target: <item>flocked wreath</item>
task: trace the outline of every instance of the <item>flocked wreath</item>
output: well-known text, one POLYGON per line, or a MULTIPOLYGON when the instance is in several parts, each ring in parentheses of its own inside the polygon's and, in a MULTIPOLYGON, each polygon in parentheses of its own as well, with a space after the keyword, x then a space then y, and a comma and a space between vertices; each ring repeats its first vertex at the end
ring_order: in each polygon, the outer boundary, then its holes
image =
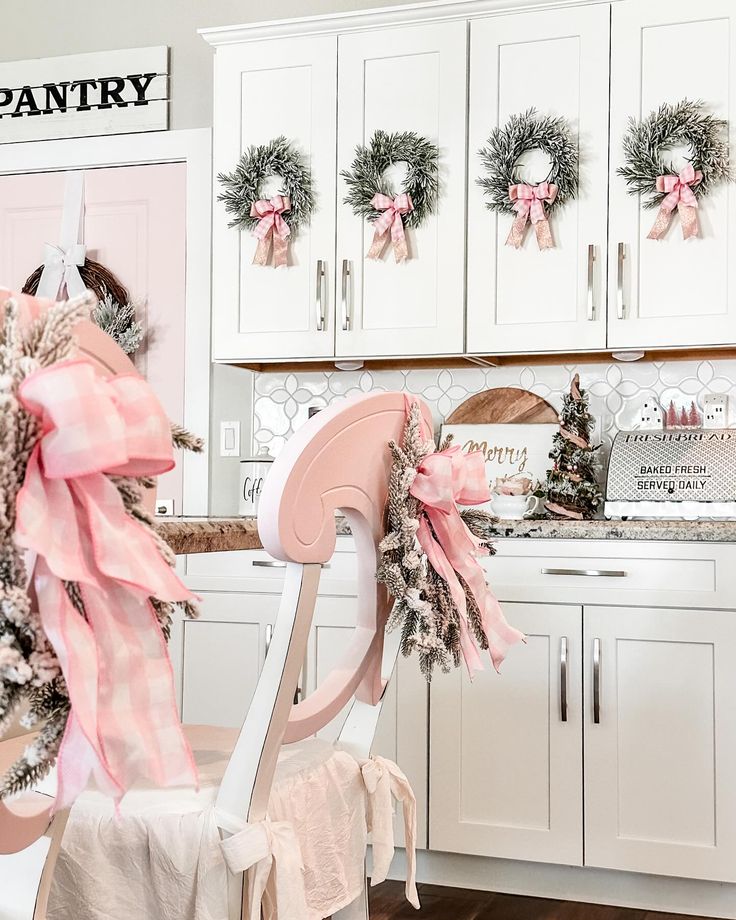
POLYGON ((393 242, 396 261, 402 261, 409 256, 403 227, 418 228, 436 208, 439 190, 438 168, 439 150, 435 144, 412 131, 392 133, 377 130, 366 146, 358 145, 351 168, 340 173, 349 190, 344 199, 356 215, 373 223, 374 238, 367 256, 372 259, 379 257, 390 234, 393 242), (384 175, 388 167, 399 162, 406 164, 406 175, 397 194, 384 175))
POLYGON ((223 190, 218 197, 232 217, 229 227, 253 232, 259 240, 254 260, 255 264, 267 264, 270 248, 273 242, 274 266, 285 265, 289 235, 301 226, 309 222, 315 204, 310 170, 303 158, 286 137, 280 136, 266 144, 247 147, 233 172, 218 174, 223 190), (276 175, 281 181, 280 192, 269 199, 262 198, 265 179, 276 175))
POLYGON ((508 240, 508 244, 520 249, 528 219, 533 223, 540 248, 551 248, 553 244, 547 216, 577 196, 579 181, 579 157, 577 144, 565 119, 560 116, 541 116, 532 108, 523 113, 512 115, 504 126, 496 126, 479 155, 486 174, 476 180, 487 196, 487 207, 494 212, 516 215, 508 240), (550 158, 551 168, 545 180, 534 185, 520 181, 517 163, 523 154, 538 148, 550 158))
POLYGON ((681 217, 683 236, 687 238, 698 235, 697 209, 698 200, 710 193, 715 185, 731 178, 727 132, 728 122, 705 111, 703 101, 683 100, 674 104, 664 104, 641 120, 631 118, 623 142, 625 164, 617 169, 617 174, 623 178, 631 195, 640 195, 646 209, 659 207, 660 211, 649 235, 650 239, 659 239, 665 231, 676 207, 681 217), (690 147, 691 154, 685 167, 678 171, 672 162, 665 159, 666 151, 675 145, 684 143, 690 147))

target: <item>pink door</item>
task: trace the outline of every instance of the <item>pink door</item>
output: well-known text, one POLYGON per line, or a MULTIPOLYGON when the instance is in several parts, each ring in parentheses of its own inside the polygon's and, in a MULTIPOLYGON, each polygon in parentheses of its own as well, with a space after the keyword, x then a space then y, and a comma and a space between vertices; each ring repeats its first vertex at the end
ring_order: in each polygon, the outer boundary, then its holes
MULTIPOLYGON (((135 357, 135 363, 148 379, 172 421, 182 422, 184 409, 186 165, 177 163, 86 170, 85 177, 85 240, 88 255, 114 272, 138 304, 138 314, 146 331, 146 343, 135 357)), ((0 176, 0 284, 19 291, 29 274, 41 263, 44 243, 58 244, 65 183, 65 172, 0 176)), ((176 513, 181 513, 182 478, 180 466, 159 479, 158 499, 174 499, 176 513)))

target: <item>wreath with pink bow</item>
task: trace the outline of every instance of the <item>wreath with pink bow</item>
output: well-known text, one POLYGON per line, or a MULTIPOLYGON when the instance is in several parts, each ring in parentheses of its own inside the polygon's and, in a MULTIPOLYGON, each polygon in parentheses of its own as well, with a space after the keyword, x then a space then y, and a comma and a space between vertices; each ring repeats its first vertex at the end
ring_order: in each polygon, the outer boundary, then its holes
POLYGON ((641 196, 645 209, 660 208, 649 234, 648 239, 660 240, 670 224, 675 211, 679 214, 683 238, 688 239, 699 235, 698 209, 699 199, 710 193, 717 183, 732 179, 727 134, 728 122, 704 111, 704 102, 685 99, 675 104, 664 104, 640 121, 632 118, 622 142, 626 164, 617 169, 617 174, 625 180, 629 194, 641 196), (684 167, 679 168, 664 159, 664 150, 683 143, 690 147, 690 155, 684 167))
POLYGON ((577 143, 566 120, 559 116, 539 116, 533 108, 523 113, 512 115, 504 125, 496 127, 479 153, 486 174, 476 180, 487 196, 487 207, 494 212, 512 215, 514 219, 506 243, 518 250, 523 244, 528 224, 533 225, 539 250, 554 248, 554 243, 549 221, 550 215, 577 196, 579 181, 579 159, 577 143), (537 183, 522 182, 519 173, 520 161, 524 154, 535 149, 541 150, 549 158, 551 166, 545 179, 537 183))
POLYGON ((417 228, 435 209, 439 192, 438 171, 439 150, 435 144, 413 132, 387 133, 377 129, 367 146, 360 145, 356 149, 356 155, 351 168, 340 173, 349 191, 343 201, 352 207, 354 213, 372 223, 374 236, 366 257, 374 260, 380 258, 390 238, 396 262, 403 262, 410 256, 404 228, 417 228), (385 175, 386 170, 393 164, 403 162, 406 166, 406 175, 397 194, 391 187, 385 175))
POLYGON ((218 198, 233 217, 228 226, 249 231, 258 239, 253 261, 254 265, 279 267, 288 265, 288 245, 293 232, 310 220, 314 207, 314 199, 310 171, 299 153, 283 135, 264 145, 250 146, 242 155, 233 173, 221 173, 217 177, 223 188, 218 198), (281 183, 278 194, 265 198, 263 191, 265 180, 276 175, 281 183))

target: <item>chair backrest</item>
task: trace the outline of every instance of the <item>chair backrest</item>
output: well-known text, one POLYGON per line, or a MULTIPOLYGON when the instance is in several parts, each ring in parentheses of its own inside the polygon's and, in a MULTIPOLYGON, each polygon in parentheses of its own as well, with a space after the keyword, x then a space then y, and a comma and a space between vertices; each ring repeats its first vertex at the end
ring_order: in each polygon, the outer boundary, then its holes
MULTIPOLYGON (((375 579, 378 543, 382 539, 391 460, 389 440, 401 441, 406 419, 407 399, 403 393, 376 393, 346 399, 317 414, 291 437, 274 463, 259 502, 258 528, 264 547, 273 556, 287 563, 285 586, 268 654, 255 694, 219 791, 218 810, 235 820, 261 821, 265 815, 280 745, 313 735, 332 720, 353 697, 363 706, 378 707, 385 688, 382 667, 385 626, 391 603, 388 593, 375 579), (317 594, 321 565, 329 560, 335 548, 337 510, 346 516, 355 542, 358 565, 358 616, 351 644, 337 665, 310 696, 294 706, 293 699, 303 661, 317 594)), ((421 404, 428 431, 433 430, 429 408, 421 404)))
MULTIPOLYGON (((30 792, 7 804, 0 801, 0 866, 3 857, 8 857, 8 871, 13 875, 17 874, 15 861, 11 854, 19 854, 25 850, 38 849, 41 837, 49 837, 48 849, 40 849, 40 863, 36 874, 37 890, 35 898, 34 920, 43 920, 46 915, 46 905, 53 867, 57 855, 67 814, 53 814, 53 797, 39 792, 30 792)), ((115 342, 91 321, 83 321, 74 329, 80 352, 93 362, 101 374, 107 377, 123 374, 138 374, 135 366, 115 342)), ((25 295, 16 295, 0 287, 0 316, 11 295, 19 302, 21 322, 30 323, 50 306, 52 302, 25 295)), ((12 735, 18 742, 22 741, 22 732, 18 730, 16 721, 12 735)), ((156 497, 151 489, 150 503, 152 508, 156 497)), ((11 743, 0 737, 0 746, 11 743)), ((31 862, 35 860, 35 854, 30 854, 31 862)))

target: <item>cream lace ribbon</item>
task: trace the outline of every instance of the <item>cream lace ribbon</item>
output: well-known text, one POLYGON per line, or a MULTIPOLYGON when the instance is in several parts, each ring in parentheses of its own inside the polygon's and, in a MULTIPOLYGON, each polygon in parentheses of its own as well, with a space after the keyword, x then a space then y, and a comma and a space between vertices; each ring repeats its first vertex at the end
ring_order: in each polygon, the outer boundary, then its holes
POLYGON ((392 797, 401 803, 403 808, 407 865, 407 875, 404 894, 414 908, 419 909, 420 905, 416 885, 416 799, 407 778, 394 762, 379 756, 374 756, 361 764, 361 771, 368 795, 369 813, 369 829, 372 835, 373 865, 371 885, 377 885, 385 880, 395 851, 393 827, 393 816, 392 797))
POLYGON ((288 920, 307 917, 309 913, 306 900, 301 852, 298 841, 291 824, 287 822, 273 822, 267 819, 260 822, 245 825, 231 836, 223 839, 220 844, 227 867, 234 874, 247 872, 247 920, 260 920, 262 908, 264 917, 273 917, 288 920))

